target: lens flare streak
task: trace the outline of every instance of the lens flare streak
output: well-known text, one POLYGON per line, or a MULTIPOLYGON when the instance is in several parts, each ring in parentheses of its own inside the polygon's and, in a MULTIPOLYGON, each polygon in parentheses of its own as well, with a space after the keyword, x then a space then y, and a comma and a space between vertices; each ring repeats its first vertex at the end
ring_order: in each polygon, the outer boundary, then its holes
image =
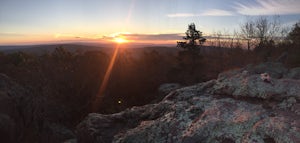
MULTIPOLYGON (((100 105, 107 86, 116 60, 120 46, 120 44, 123 42, 118 42, 117 46, 116 47, 110 62, 107 70, 105 74, 101 85, 99 89, 98 93, 95 97, 95 100, 92 101, 92 109, 94 112, 97 111, 97 107, 100 105)), ((126 19, 125 24, 126 22, 126 26, 130 23, 130 19, 135 5, 135 0, 132 0, 131 3, 126 19)), ((125 40, 124 42, 127 40, 123 39, 125 40)))
POLYGON ((110 78, 115 62, 117 57, 120 45, 121 44, 117 44, 117 45, 114 51, 113 55, 111 59, 108 67, 105 74, 101 85, 97 95, 96 96, 94 101, 93 102, 92 107, 94 111, 96 111, 98 106, 99 106, 100 103, 104 93, 105 93, 105 90, 108 84, 108 82, 110 78))

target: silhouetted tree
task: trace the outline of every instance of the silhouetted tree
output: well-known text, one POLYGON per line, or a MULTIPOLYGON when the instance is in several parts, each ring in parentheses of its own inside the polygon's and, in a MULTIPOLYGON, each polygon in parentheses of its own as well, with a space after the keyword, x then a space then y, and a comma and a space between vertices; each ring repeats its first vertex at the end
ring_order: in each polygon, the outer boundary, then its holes
POLYGON ((249 52, 251 46, 250 43, 250 42, 255 36, 255 22, 251 20, 249 20, 247 21, 240 26, 241 32, 241 36, 242 38, 247 40, 247 48, 249 52))
POLYGON ((200 53, 200 47, 206 40, 206 39, 202 37, 202 32, 196 30, 196 27, 194 23, 192 23, 188 25, 188 30, 185 32, 186 36, 182 38, 187 41, 181 42, 177 42, 177 47, 185 49, 184 51, 180 51, 177 58, 178 62, 178 66, 176 70, 180 77, 182 77, 182 81, 186 84, 197 82, 201 79, 196 76, 200 75, 195 73, 199 73, 202 63, 202 56, 200 53))
POLYGON ((199 50, 199 47, 207 40, 203 37, 202 36, 202 32, 201 32, 197 30, 196 31, 196 27, 194 23, 192 23, 188 25, 188 30, 185 32, 186 36, 182 38, 186 40, 185 42, 177 42, 177 47, 185 49, 192 51, 199 50), (198 39, 198 43, 197 41, 198 39))
POLYGON ((256 37, 257 37, 259 41, 259 45, 255 48, 263 48, 271 45, 274 43, 275 37, 277 37, 280 35, 281 27, 279 20, 279 16, 274 16, 272 20, 269 19, 271 18, 265 17, 260 17, 256 19, 255 23, 256 33, 256 37))
POLYGON ((292 30, 288 35, 287 39, 289 40, 294 44, 299 45, 300 43, 300 22, 297 22, 292 29, 292 30))
POLYGON ((286 39, 290 41, 286 47, 285 45, 285 49, 289 50, 288 61, 289 66, 293 67, 297 67, 300 66, 300 47, 300 21, 294 25, 292 29, 289 33, 286 39))
POLYGON ((283 34, 284 31, 281 25, 279 20, 279 16, 274 16, 272 19, 269 17, 260 16, 259 18, 253 19, 248 18, 247 21, 240 25, 240 37, 245 40, 247 41, 247 47, 250 51, 251 47, 255 47, 256 52, 261 50, 261 49, 269 46, 273 44, 278 37, 283 34))

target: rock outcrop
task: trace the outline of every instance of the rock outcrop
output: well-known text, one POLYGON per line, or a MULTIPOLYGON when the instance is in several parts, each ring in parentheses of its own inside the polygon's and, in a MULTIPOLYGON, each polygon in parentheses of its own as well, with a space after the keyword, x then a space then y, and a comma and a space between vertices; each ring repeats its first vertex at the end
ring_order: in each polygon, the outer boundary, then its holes
POLYGON ((159 94, 160 95, 165 96, 171 92, 172 91, 177 89, 181 87, 182 86, 178 83, 168 83, 160 85, 158 90, 159 94))
POLYGON ((300 80, 284 77, 294 77, 288 76, 289 70, 276 63, 265 63, 257 66, 249 66, 245 68, 227 72, 220 74, 218 79, 175 90, 170 93, 160 102, 156 104, 151 104, 139 107, 134 107, 119 113, 108 115, 93 113, 89 114, 77 127, 77 138, 78 142, 87 143, 101 142, 128 143, 146 143, 151 142, 160 143, 204 143, 208 142, 219 143, 299 143, 300 141, 300 80), (260 73, 268 73, 271 78, 269 83, 260 78, 260 73))
POLYGON ((154 98, 156 99, 151 102, 153 103, 157 103, 161 101, 166 95, 173 91, 182 87, 179 83, 164 83, 166 84, 161 84, 158 89, 158 93, 156 97, 154 98))
POLYGON ((287 78, 300 79, 300 67, 296 68, 294 68, 289 70, 289 72, 286 76, 287 78))

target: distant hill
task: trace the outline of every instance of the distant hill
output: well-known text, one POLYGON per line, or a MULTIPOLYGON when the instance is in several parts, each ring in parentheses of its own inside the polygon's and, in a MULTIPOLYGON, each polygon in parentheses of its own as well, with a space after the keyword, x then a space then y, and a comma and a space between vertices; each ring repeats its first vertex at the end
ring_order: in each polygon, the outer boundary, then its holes
POLYGON ((66 44, 55 44, 53 45, 37 45, 19 46, 0 46, 0 51, 4 53, 8 53, 21 52, 31 53, 39 55, 49 52, 51 53, 52 52, 57 48, 62 46, 64 48, 72 52, 74 52, 80 50, 84 51, 89 50, 96 50, 101 49, 101 47, 89 46, 84 45, 66 44))
MULTIPOLYGON (((110 53, 112 48, 116 47, 116 44, 109 44, 89 43, 68 43, 66 44, 51 44, 31 45, 16 45, 0 46, 0 52, 6 53, 23 52, 35 54, 40 55, 45 53, 49 53, 54 52, 55 48, 62 47, 66 49, 71 52, 82 51, 80 52, 91 51, 102 51, 110 53)), ((176 48, 169 46, 171 45, 165 45, 145 44, 137 44, 133 43, 131 44, 123 44, 120 46, 121 48, 132 49, 142 49, 146 48, 146 49, 159 51, 164 53, 172 51, 176 48)))

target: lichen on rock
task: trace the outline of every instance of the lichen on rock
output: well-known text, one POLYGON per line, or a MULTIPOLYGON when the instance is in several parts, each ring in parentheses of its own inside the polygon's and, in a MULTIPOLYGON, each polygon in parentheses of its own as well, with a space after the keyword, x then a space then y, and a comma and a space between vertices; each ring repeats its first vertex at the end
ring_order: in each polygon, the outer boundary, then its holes
POLYGON ((207 142, 222 143, 226 142, 245 143, 251 142, 268 143, 272 142, 281 143, 295 143, 300 142, 300 125, 299 104, 300 82, 298 79, 285 78, 288 70, 278 64, 266 63, 267 67, 277 69, 268 69, 268 71, 260 71, 264 68, 262 64, 257 67, 250 66, 242 69, 221 73, 217 79, 178 89, 171 92, 161 101, 155 104, 149 104, 144 106, 131 108, 116 114, 106 115, 91 113, 77 126, 77 134, 78 142, 100 142, 129 143, 146 143, 150 142, 165 143, 188 143, 207 142), (260 73, 269 72, 272 79, 272 83, 264 82, 260 77, 260 73))

